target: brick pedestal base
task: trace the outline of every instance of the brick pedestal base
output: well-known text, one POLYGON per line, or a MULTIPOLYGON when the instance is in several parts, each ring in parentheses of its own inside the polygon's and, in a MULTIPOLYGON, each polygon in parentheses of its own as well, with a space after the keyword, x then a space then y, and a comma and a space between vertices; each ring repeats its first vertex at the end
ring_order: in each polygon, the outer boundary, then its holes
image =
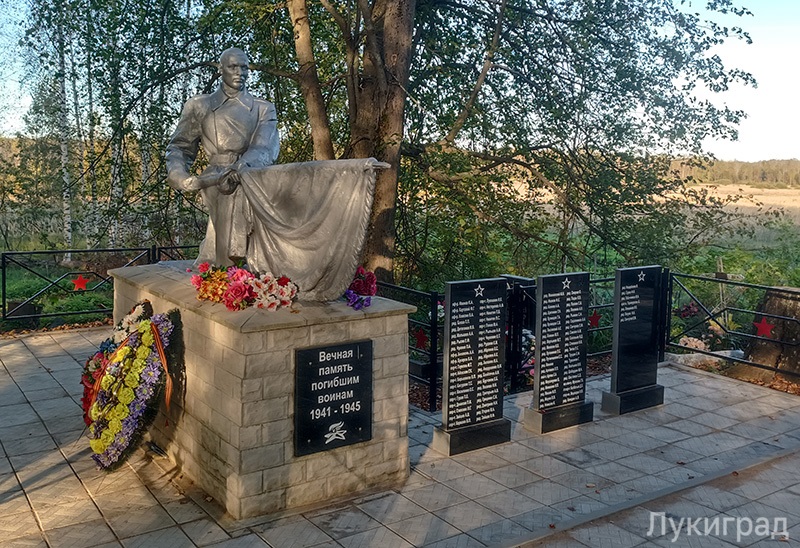
POLYGON ((140 301, 149 299, 157 313, 177 308, 181 311, 185 348, 185 375, 179 373, 168 417, 159 416, 149 435, 191 479, 224 506, 229 514, 238 519, 316 503, 370 489, 399 485, 409 474, 407 429, 408 395, 407 315, 415 308, 392 301, 374 297, 372 307, 356 312, 342 303, 301 303, 299 311, 280 310, 274 313, 256 309, 231 312, 222 305, 198 300, 186 269, 189 262, 173 262, 111 270, 115 285, 115 322, 140 301), (302 457, 294 457, 294 408, 295 350, 322 345, 334 345, 360 340, 373 340, 373 417, 372 440, 302 457))

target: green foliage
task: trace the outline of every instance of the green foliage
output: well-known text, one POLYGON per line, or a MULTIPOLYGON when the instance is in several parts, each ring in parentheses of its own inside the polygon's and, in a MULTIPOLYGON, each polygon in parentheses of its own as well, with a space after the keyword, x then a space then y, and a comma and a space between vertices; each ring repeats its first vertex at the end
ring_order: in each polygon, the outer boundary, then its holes
POLYGON ((109 318, 109 312, 113 310, 113 290, 99 292, 82 292, 66 293, 51 295, 45 299, 42 311, 43 314, 54 313, 61 314, 91 310, 105 310, 109 311, 91 314, 77 314, 61 316, 54 318, 43 318, 39 321, 42 327, 52 327, 68 323, 82 323, 109 318))
MULTIPOLYGON (((308 4, 312 43, 334 151, 348 157, 360 140, 373 140, 377 157, 394 141, 402 140, 395 222, 394 267, 397 283, 439 289, 444 281, 508 273, 529 276, 568 269, 608 273, 618 266, 647 263, 676 264, 756 233, 756 226, 734 207, 740 197, 721 199, 690 183, 698 178, 703 141, 710 137, 734 137, 742 113, 704 98, 735 83, 754 84, 751 74, 727 66, 711 50, 725 40, 750 41, 740 26, 721 26, 674 1, 515 0, 499 3, 417 0, 414 33, 405 38, 412 57, 403 135, 381 136, 388 122, 375 97, 366 97, 349 88, 371 89, 364 6, 374 9, 379 42, 394 27, 383 11, 392 3, 341 1, 308 4), (681 165, 673 164, 674 154, 693 155, 681 165), (366 123, 358 114, 373 113, 366 123)), ((312 159, 311 122, 300 86, 293 27, 285 3, 233 0, 176 3, 33 0, 23 42, 30 61, 33 103, 24 135, 0 148, 0 235, 6 248, 65 246, 58 229, 64 214, 58 173, 63 158, 53 84, 66 82, 70 136, 68 148, 77 241, 88 245, 197 242, 207 223, 197 196, 177 194, 165 185, 164 147, 185 98, 216 86, 215 60, 222 49, 236 44, 248 49, 253 67, 250 89, 276 102, 282 138, 281 162, 312 159)), ((731 0, 718 0, 708 12, 750 15, 731 0)), ((760 272, 793 272, 787 263, 763 263, 760 272)), ((790 256, 793 237, 788 235, 783 247, 790 256)))

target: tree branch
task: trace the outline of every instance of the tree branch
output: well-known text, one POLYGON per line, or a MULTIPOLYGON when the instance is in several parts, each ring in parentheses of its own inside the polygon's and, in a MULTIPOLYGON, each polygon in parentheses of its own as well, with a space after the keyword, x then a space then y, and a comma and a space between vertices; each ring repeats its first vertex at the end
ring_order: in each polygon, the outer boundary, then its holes
POLYGON ((374 66, 375 77, 378 79, 378 88, 381 94, 385 94, 388 87, 384 64, 377 41, 377 35, 373 20, 373 14, 367 0, 358 0, 359 8, 363 14, 364 28, 366 35, 366 45, 367 53, 374 66))
POLYGON ((476 102, 481 89, 492 66, 495 53, 499 43, 503 21, 503 14, 506 4, 506 0, 502 0, 499 10, 491 44, 486 53, 481 71, 476 81, 470 96, 444 140, 449 143, 452 143, 465 124, 476 102))

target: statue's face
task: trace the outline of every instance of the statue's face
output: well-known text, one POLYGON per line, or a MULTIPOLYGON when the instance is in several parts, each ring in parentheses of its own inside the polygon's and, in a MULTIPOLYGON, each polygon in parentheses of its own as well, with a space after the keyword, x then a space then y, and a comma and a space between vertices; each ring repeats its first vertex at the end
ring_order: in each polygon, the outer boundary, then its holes
POLYGON ((249 73, 247 56, 243 53, 239 52, 231 52, 224 57, 221 61, 221 74, 223 81, 228 87, 239 90, 243 88, 246 82, 249 73))

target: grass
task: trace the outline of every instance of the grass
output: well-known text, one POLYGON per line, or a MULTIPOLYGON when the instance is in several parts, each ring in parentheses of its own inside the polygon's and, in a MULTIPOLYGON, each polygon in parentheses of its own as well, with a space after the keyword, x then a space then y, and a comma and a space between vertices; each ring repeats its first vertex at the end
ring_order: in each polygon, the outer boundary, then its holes
POLYGON ((0 320, 0 331, 56 327, 65 324, 80 324, 105 320, 113 309, 113 287, 110 282, 102 283, 102 275, 88 273, 85 268, 57 265, 47 259, 39 261, 19 258, 24 267, 14 262, 7 262, 5 272, 5 297, 7 313, 14 309, 17 303, 27 303, 25 307, 20 309, 16 314, 55 314, 51 317, 16 320, 9 319, 0 320), (83 277, 89 279, 86 291, 77 289, 72 282, 81 271, 83 277), (110 312, 92 313, 85 312, 104 308, 110 312))

